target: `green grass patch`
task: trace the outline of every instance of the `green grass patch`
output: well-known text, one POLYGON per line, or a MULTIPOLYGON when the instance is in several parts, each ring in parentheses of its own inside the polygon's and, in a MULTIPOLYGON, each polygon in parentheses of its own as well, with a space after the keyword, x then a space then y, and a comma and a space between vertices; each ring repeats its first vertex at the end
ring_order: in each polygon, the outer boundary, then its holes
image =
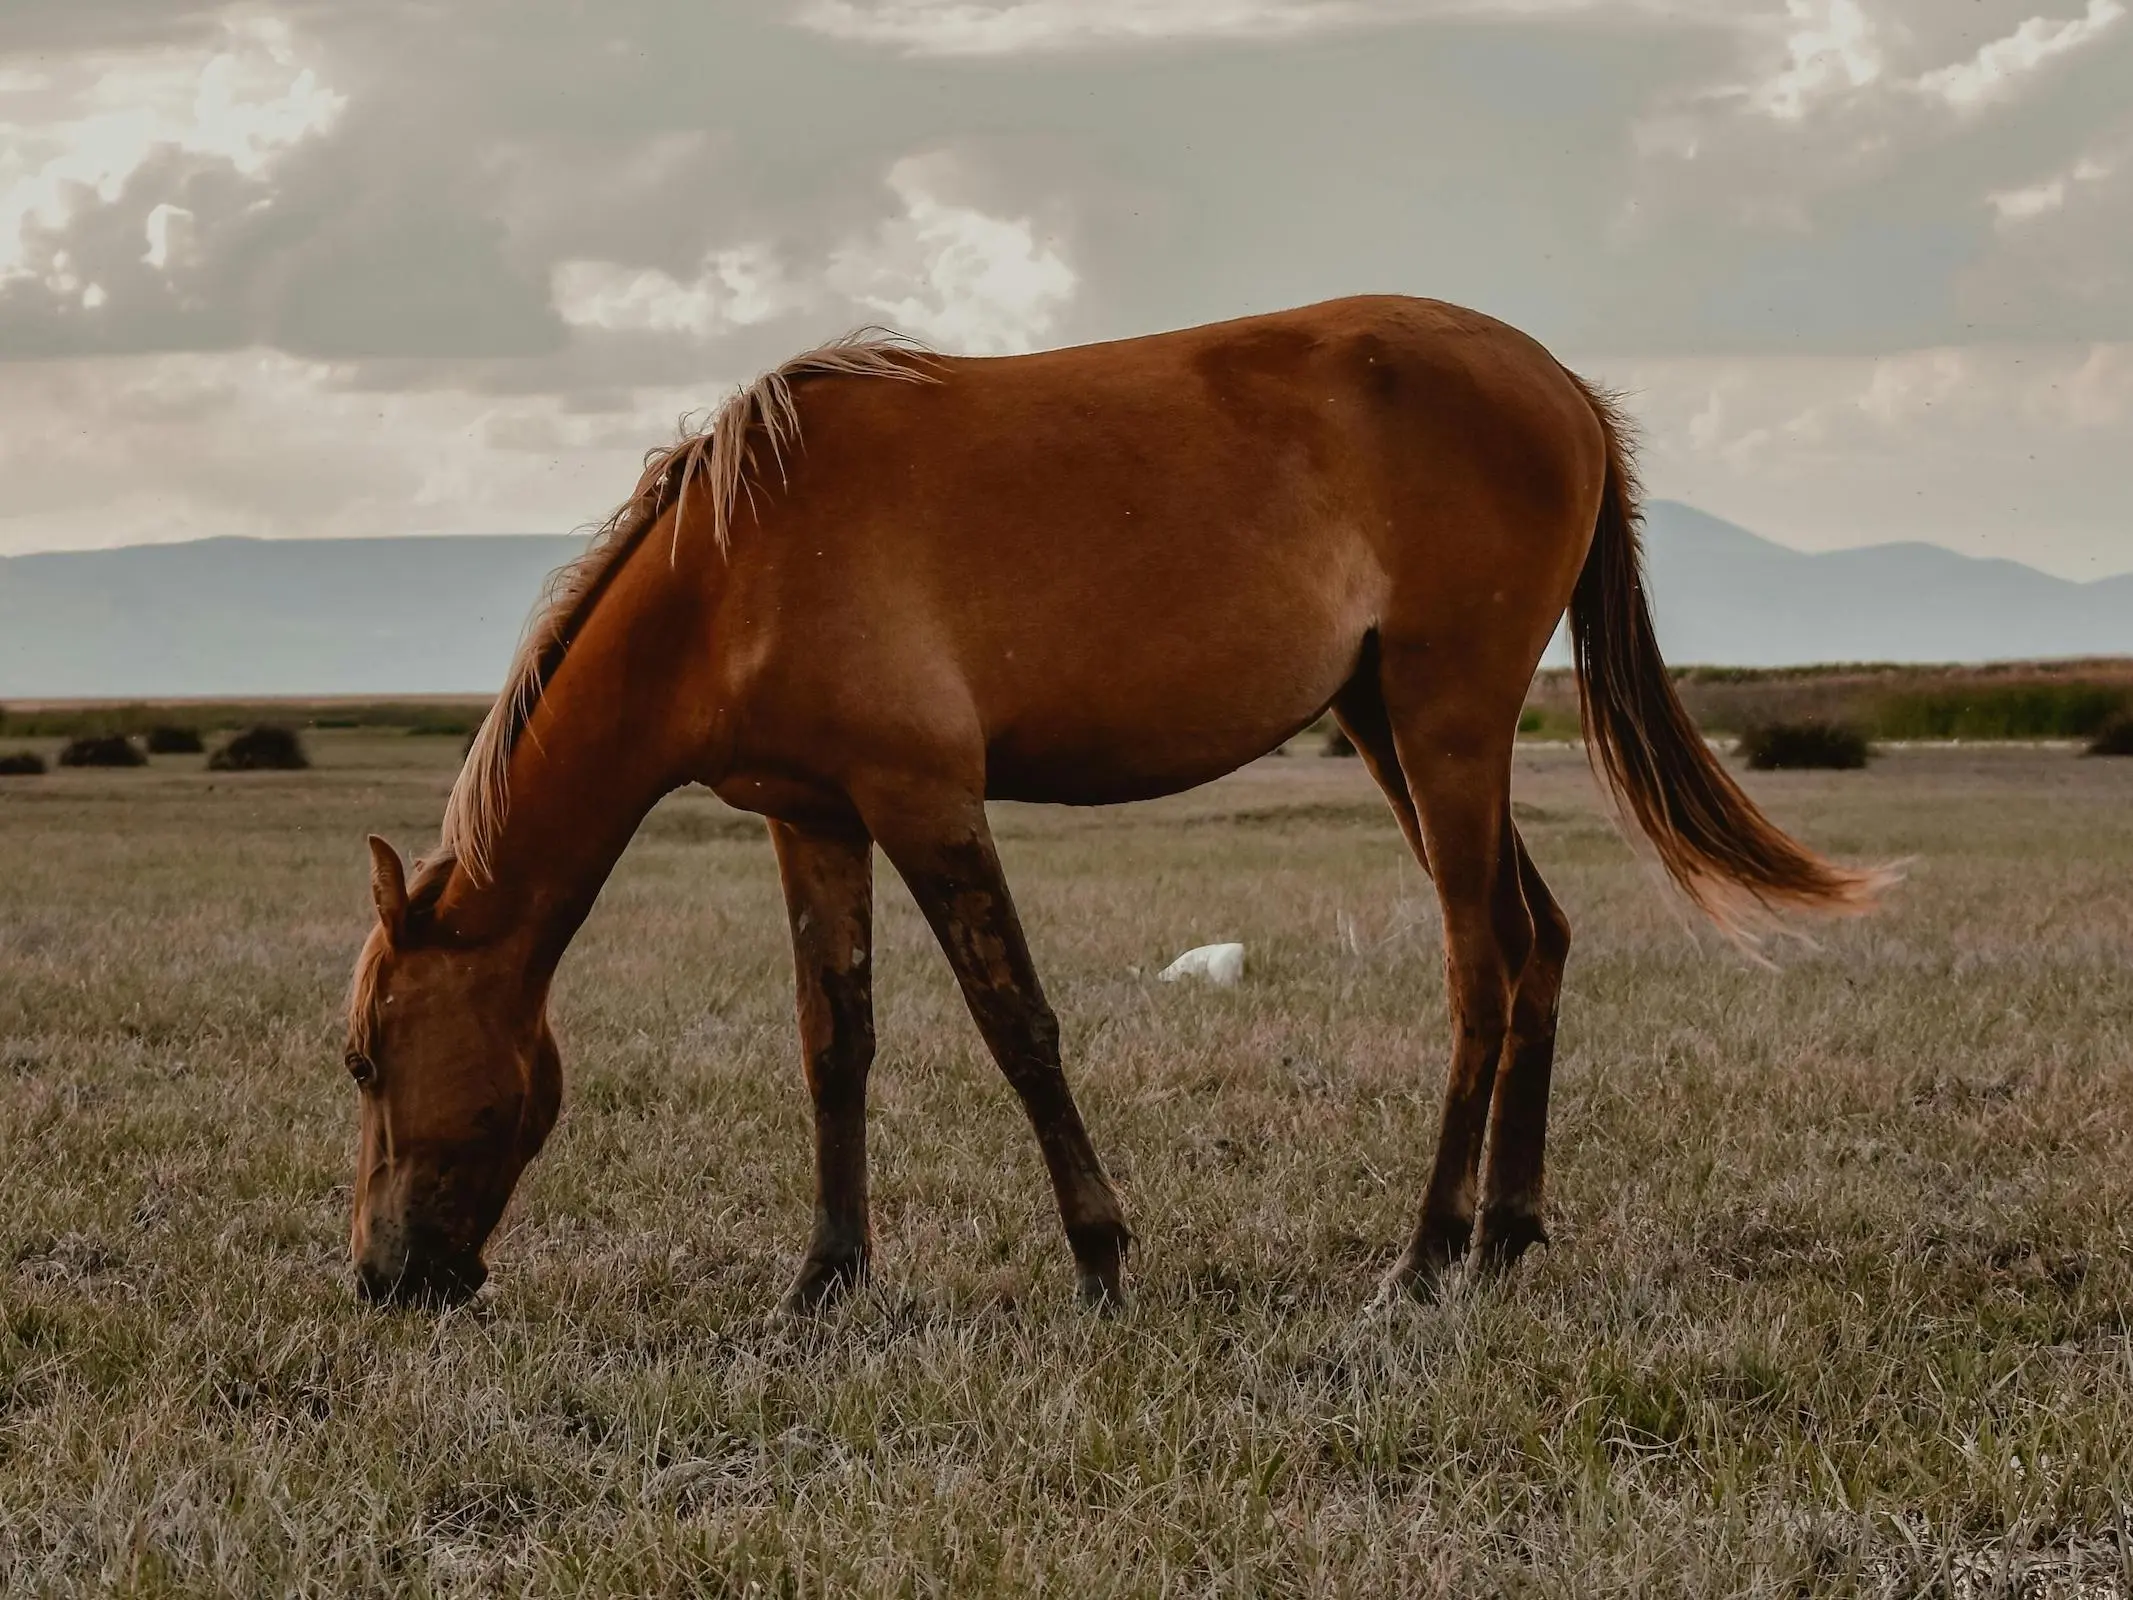
POLYGON ((2114 685, 2087 683, 2033 683, 1996 687, 1984 685, 1895 695, 1884 701, 1873 718, 1873 730, 1882 738, 1912 740, 2075 739, 2093 737, 2107 722, 2133 708, 2133 691, 2114 685))

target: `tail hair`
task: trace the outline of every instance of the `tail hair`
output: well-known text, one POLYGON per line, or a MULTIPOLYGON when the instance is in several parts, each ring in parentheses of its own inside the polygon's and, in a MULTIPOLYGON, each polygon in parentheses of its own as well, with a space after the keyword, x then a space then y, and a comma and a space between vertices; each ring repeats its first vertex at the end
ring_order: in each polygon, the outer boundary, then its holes
POLYGON ((1605 484, 1593 541, 1574 591, 1569 614, 1587 756, 1623 814, 1649 842, 1660 864, 1685 896, 1728 935, 1749 946, 1784 914, 1858 915, 1870 911, 1899 875, 1892 867, 1852 868, 1834 863, 1791 838, 1764 815, 1725 770, 1679 699, 1658 645, 1645 593, 1640 554, 1641 490, 1634 465, 1632 430, 1614 397, 1579 380, 1607 442, 1605 484))

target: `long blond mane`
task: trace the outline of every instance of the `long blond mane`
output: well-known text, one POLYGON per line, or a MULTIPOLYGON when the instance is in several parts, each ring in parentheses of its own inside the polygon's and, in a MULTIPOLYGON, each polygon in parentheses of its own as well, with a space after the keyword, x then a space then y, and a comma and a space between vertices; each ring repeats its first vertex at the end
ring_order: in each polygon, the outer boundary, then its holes
POLYGON ((488 880, 492 845, 508 809, 508 770, 512 753, 577 632, 620 565, 671 507, 675 512, 668 560, 678 565, 682 533, 692 505, 707 507, 713 540, 722 557, 729 553, 734 522, 743 495, 756 508, 757 442, 765 441, 783 486, 789 450, 799 441, 800 420, 792 389, 794 380, 816 374, 854 374, 920 382, 935 381, 930 354, 910 340, 883 329, 867 328, 795 356, 733 392, 700 427, 685 421, 675 443, 649 451, 635 491, 594 529, 586 551, 553 574, 525 632, 504 687, 478 732, 447 803, 441 843, 478 882, 488 880))

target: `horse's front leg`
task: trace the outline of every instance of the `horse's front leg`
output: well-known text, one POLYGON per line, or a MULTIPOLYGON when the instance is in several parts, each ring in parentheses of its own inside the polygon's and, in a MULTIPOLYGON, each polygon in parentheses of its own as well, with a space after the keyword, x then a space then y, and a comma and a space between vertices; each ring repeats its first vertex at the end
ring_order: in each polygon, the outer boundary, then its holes
POLYGON ((990 835, 981 798, 974 794, 917 792, 876 796, 867 820, 937 936, 990 1051, 1021 1101, 1037 1136, 1077 1266, 1080 1293, 1085 1302, 1110 1310, 1125 1303, 1121 1274, 1133 1234, 1091 1142, 1062 1069, 1058 1024, 1046 1001, 990 835))
POLYGON ((805 1258, 780 1307, 785 1314, 808 1314, 865 1278, 870 1254, 865 1090, 875 1047, 871 976, 872 842, 862 830, 845 833, 806 831, 774 820, 770 825, 788 910, 794 955, 798 1019, 804 1070, 813 1105, 817 1189, 813 1231, 805 1258))

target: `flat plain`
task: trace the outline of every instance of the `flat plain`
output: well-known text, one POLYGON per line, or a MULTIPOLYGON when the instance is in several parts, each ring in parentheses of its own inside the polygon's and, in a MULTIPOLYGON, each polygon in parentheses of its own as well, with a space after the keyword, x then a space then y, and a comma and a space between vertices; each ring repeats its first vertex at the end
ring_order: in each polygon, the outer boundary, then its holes
POLYGON ((356 1303, 344 1260, 355 1098, 339 1067, 339 1000, 366 917, 364 831, 419 849, 432 840, 458 741, 364 732, 314 734, 311 773, 211 776, 196 759, 0 782, 0 1578, 8 1592, 164 1594, 2133 1594, 2133 765, 2050 748, 1896 748, 1861 774, 1755 776, 1751 788, 1783 822, 1847 859, 1912 858, 1884 915, 1774 946, 1765 968, 1690 925, 1610 827, 1575 750, 1520 750, 1519 823, 1575 924, 1549 1150, 1552 1241, 1505 1282, 1374 1313, 1368 1302, 1418 1202, 1446 1047, 1435 903, 1357 763, 1298 753, 1173 800, 1103 813, 1000 807, 1001 846, 1066 1036, 1070 1072, 1141 1237, 1122 1317, 1083 1315, 1033 1143, 902 888, 881 875, 874 1119, 877 1278, 816 1325, 765 1324, 805 1237, 810 1187, 783 918, 761 826, 690 792, 654 812, 562 971, 554 1007, 570 1080, 564 1120, 492 1247, 493 1288, 451 1314, 376 1312, 356 1303), (1232 991, 1153 980, 1172 954, 1215 938, 1246 942, 1248 978, 1232 991))

